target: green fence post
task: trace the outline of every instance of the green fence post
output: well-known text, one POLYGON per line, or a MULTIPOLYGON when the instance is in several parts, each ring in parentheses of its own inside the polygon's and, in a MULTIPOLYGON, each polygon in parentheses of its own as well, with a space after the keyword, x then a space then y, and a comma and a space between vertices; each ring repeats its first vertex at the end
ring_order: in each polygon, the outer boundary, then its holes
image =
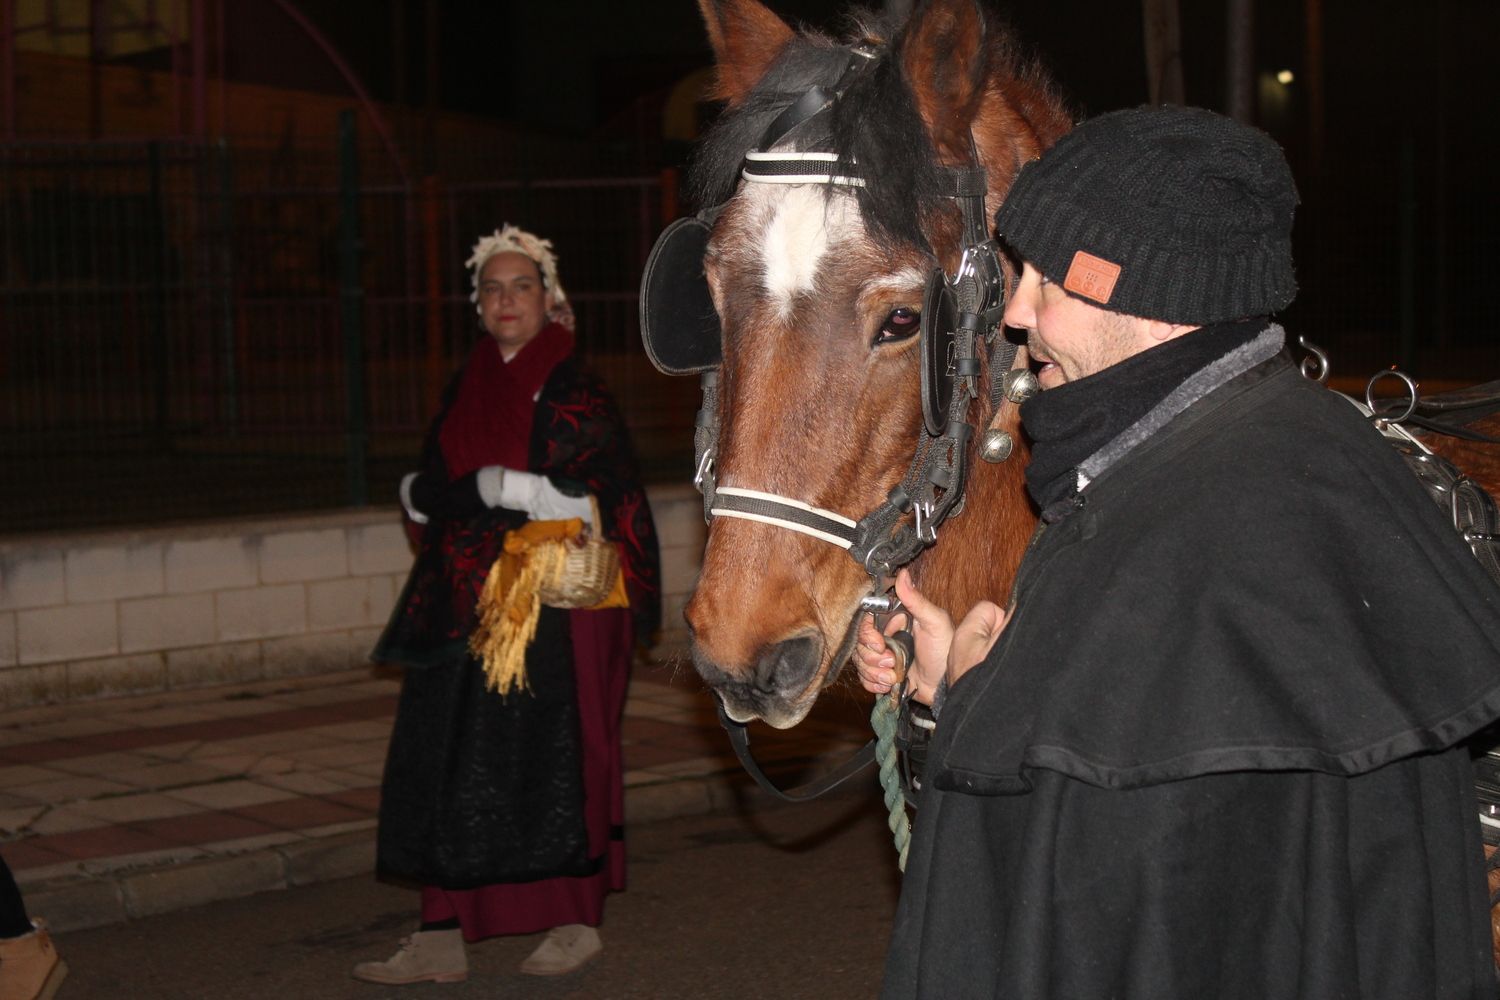
POLYGON ((351 505, 362 506, 368 502, 367 466, 368 436, 363 325, 363 291, 361 287, 358 160, 354 112, 346 109, 338 115, 338 137, 340 172, 340 211, 339 240, 341 319, 345 349, 345 371, 347 391, 347 494, 351 505))
POLYGON ((166 221, 164 213, 162 148, 160 141, 152 140, 147 143, 149 179, 148 251, 149 311, 151 329, 150 358, 154 399, 154 430, 158 448, 170 452, 172 445, 170 432, 169 375, 170 354, 168 344, 166 290, 166 221))
POLYGON ((219 286, 222 364, 224 379, 224 389, 221 413, 231 435, 237 436, 239 432, 239 379, 234 309, 235 272, 234 239, 233 169, 230 148, 226 139, 220 138, 214 146, 218 168, 220 265, 219 286))

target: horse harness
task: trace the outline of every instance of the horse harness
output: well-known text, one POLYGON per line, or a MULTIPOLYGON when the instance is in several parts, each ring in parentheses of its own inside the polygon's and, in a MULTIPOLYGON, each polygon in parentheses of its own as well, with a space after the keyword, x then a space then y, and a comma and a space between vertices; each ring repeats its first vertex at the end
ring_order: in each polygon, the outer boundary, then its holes
MULTIPOLYGON (((979 348, 989 351, 991 402, 998 405, 1001 395, 1029 395, 1036 382, 1029 372, 1010 373, 1017 348, 999 335, 1005 285, 997 245, 987 232, 984 204, 988 175, 982 167, 947 168, 950 192, 962 210, 965 248, 954 276, 934 267, 926 286, 920 331, 922 404, 926 431, 904 478, 878 507, 856 520, 793 498, 751 488, 718 486, 715 473, 718 429, 718 367, 722 359, 722 331, 708 291, 702 264, 712 227, 724 204, 673 222, 660 236, 643 272, 639 318, 646 350, 657 369, 668 374, 701 374, 704 398, 695 433, 695 484, 704 497, 705 521, 717 516, 745 518, 796 531, 841 547, 876 581, 890 576, 935 541, 938 525, 961 509, 968 444, 975 428, 966 419, 970 402, 978 396, 979 348), (908 513, 915 513, 914 524, 901 523, 908 513)), ((810 184, 850 188, 864 186, 856 165, 827 150, 777 150, 795 132, 826 145, 827 116, 852 79, 875 57, 875 49, 852 46, 845 70, 831 92, 814 85, 770 124, 758 148, 746 154, 740 174, 746 183, 810 184)), ((1001 461, 1010 448, 1009 440, 990 445, 985 453, 1001 461)))
MULTIPOLYGON (((695 485, 702 495, 706 523, 717 517, 748 519, 808 535, 844 549, 871 578, 871 591, 861 602, 834 660, 842 663, 852 649, 859 613, 872 613, 880 627, 901 608, 891 589, 895 572, 936 541, 939 525, 962 510, 973 427, 967 415, 980 390, 980 350, 986 351, 992 411, 1006 398, 1019 403, 1040 388, 1030 370, 1011 371, 1017 348, 1001 334, 1005 285, 997 243, 989 234, 985 207, 987 172, 976 165, 945 168, 950 196, 961 208, 964 251, 952 276, 939 265, 931 271, 924 291, 919 338, 923 430, 905 475, 880 504, 856 520, 795 498, 746 487, 717 485, 715 462, 719 434, 718 370, 723 358, 723 334, 702 265, 713 226, 727 202, 673 222, 660 235, 648 259, 640 288, 640 323, 645 350, 657 369, 668 375, 700 374, 703 400, 695 426, 695 485)), ((830 113, 851 82, 877 58, 878 49, 860 44, 847 48, 847 61, 832 90, 813 85, 772 120, 757 148, 744 154, 740 176, 745 183, 822 185, 843 188, 863 187, 859 166, 831 149, 830 113), (801 149, 788 149, 795 134, 801 149)), ((719 698, 718 714, 744 767, 761 786, 779 797, 801 801, 830 790, 871 761, 874 741, 826 777, 787 792, 773 785, 750 756, 744 724, 730 718, 719 698)), ((1007 431, 986 430, 978 451, 986 461, 1005 461, 1014 447, 1007 431)), ((897 655, 911 662, 910 635, 902 631, 891 637, 897 655)), ((903 711, 902 731, 912 736, 912 719, 903 711)))
MULTIPOLYGON (((1367 381, 1363 401, 1340 393, 1359 410, 1398 452, 1432 499, 1445 511, 1459 534, 1491 578, 1500 584, 1500 511, 1484 488, 1444 457, 1434 452, 1411 428, 1470 441, 1500 444, 1500 439, 1468 429, 1467 423, 1500 411, 1500 381, 1423 398, 1413 377, 1393 367, 1377 373, 1367 381), (1395 379, 1405 393, 1382 400, 1377 398, 1377 386, 1385 379, 1395 379)), ((1325 385, 1329 374, 1328 356, 1303 336, 1298 343, 1308 354, 1301 364, 1302 374, 1325 385)))

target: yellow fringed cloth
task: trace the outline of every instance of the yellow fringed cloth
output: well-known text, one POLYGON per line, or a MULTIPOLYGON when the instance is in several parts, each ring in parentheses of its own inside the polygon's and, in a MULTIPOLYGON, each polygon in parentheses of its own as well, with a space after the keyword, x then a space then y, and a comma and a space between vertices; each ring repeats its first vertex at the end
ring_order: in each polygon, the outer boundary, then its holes
MULTIPOLYGON (((564 520, 531 521, 506 534, 502 554, 491 567, 478 602, 479 622, 468 643, 471 651, 484 667, 487 689, 499 692, 503 697, 515 690, 529 690, 525 672, 525 653, 535 635, 545 585, 560 574, 571 548, 582 544, 586 527, 580 518, 564 520)), ((618 571, 609 595, 588 609, 628 607, 623 571, 618 571)))

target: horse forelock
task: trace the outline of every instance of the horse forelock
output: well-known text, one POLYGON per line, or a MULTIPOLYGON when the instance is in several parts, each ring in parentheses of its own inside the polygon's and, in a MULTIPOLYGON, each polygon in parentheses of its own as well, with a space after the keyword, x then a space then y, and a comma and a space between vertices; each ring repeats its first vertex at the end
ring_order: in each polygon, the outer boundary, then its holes
MULTIPOLYGON (((814 144, 840 153, 844 168, 856 163, 867 185, 856 194, 862 211, 882 238, 926 248, 922 219, 944 199, 943 177, 933 149, 900 69, 884 39, 889 37, 889 26, 878 19, 856 24, 847 44, 806 32, 792 39, 746 98, 722 113, 697 149, 688 184, 699 205, 718 205, 733 195, 745 153, 758 148, 769 126, 781 112, 814 86, 829 88, 838 82, 851 58, 850 43, 872 45, 876 57, 859 72, 833 107, 827 129, 816 131, 814 144)), ((781 148, 804 149, 810 145, 794 133, 781 148)))
MULTIPOLYGON (((853 78, 831 110, 826 126, 804 135, 794 131, 778 149, 830 148, 840 156, 840 171, 861 176, 865 185, 855 191, 862 218, 878 240, 934 254, 945 251, 932 222, 952 212, 948 180, 901 65, 897 46, 882 40, 892 36, 888 26, 877 21, 857 25, 851 40, 874 46, 875 58, 853 78)), ((698 205, 719 205, 734 196, 745 154, 759 147, 772 120, 813 86, 832 87, 850 60, 850 48, 820 35, 803 34, 792 40, 745 99, 722 113, 698 147, 688 181, 698 205)), ((1007 39, 997 39, 995 62, 1005 72, 1021 73, 1007 39)))
POLYGON ((695 152, 688 178, 690 191, 700 205, 716 205, 728 200, 735 190, 745 154, 757 148, 773 120, 804 93, 815 86, 828 87, 835 83, 847 59, 847 50, 825 36, 803 33, 791 41, 744 100, 724 111, 712 125, 695 152))

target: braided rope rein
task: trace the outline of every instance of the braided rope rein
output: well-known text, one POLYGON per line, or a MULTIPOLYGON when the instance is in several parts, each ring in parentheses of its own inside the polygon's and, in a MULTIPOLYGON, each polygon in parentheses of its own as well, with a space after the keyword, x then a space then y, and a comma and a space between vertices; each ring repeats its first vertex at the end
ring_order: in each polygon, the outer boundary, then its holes
POLYGON ((894 688, 891 693, 877 698, 871 713, 871 723, 876 735, 876 757, 885 804, 888 810, 888 825, 893 835, 895 849, 898 853, 898 869, 904 874, 911 836, 910 820, 907 813, 901 781, 895 740, 900 709, 894 688))

